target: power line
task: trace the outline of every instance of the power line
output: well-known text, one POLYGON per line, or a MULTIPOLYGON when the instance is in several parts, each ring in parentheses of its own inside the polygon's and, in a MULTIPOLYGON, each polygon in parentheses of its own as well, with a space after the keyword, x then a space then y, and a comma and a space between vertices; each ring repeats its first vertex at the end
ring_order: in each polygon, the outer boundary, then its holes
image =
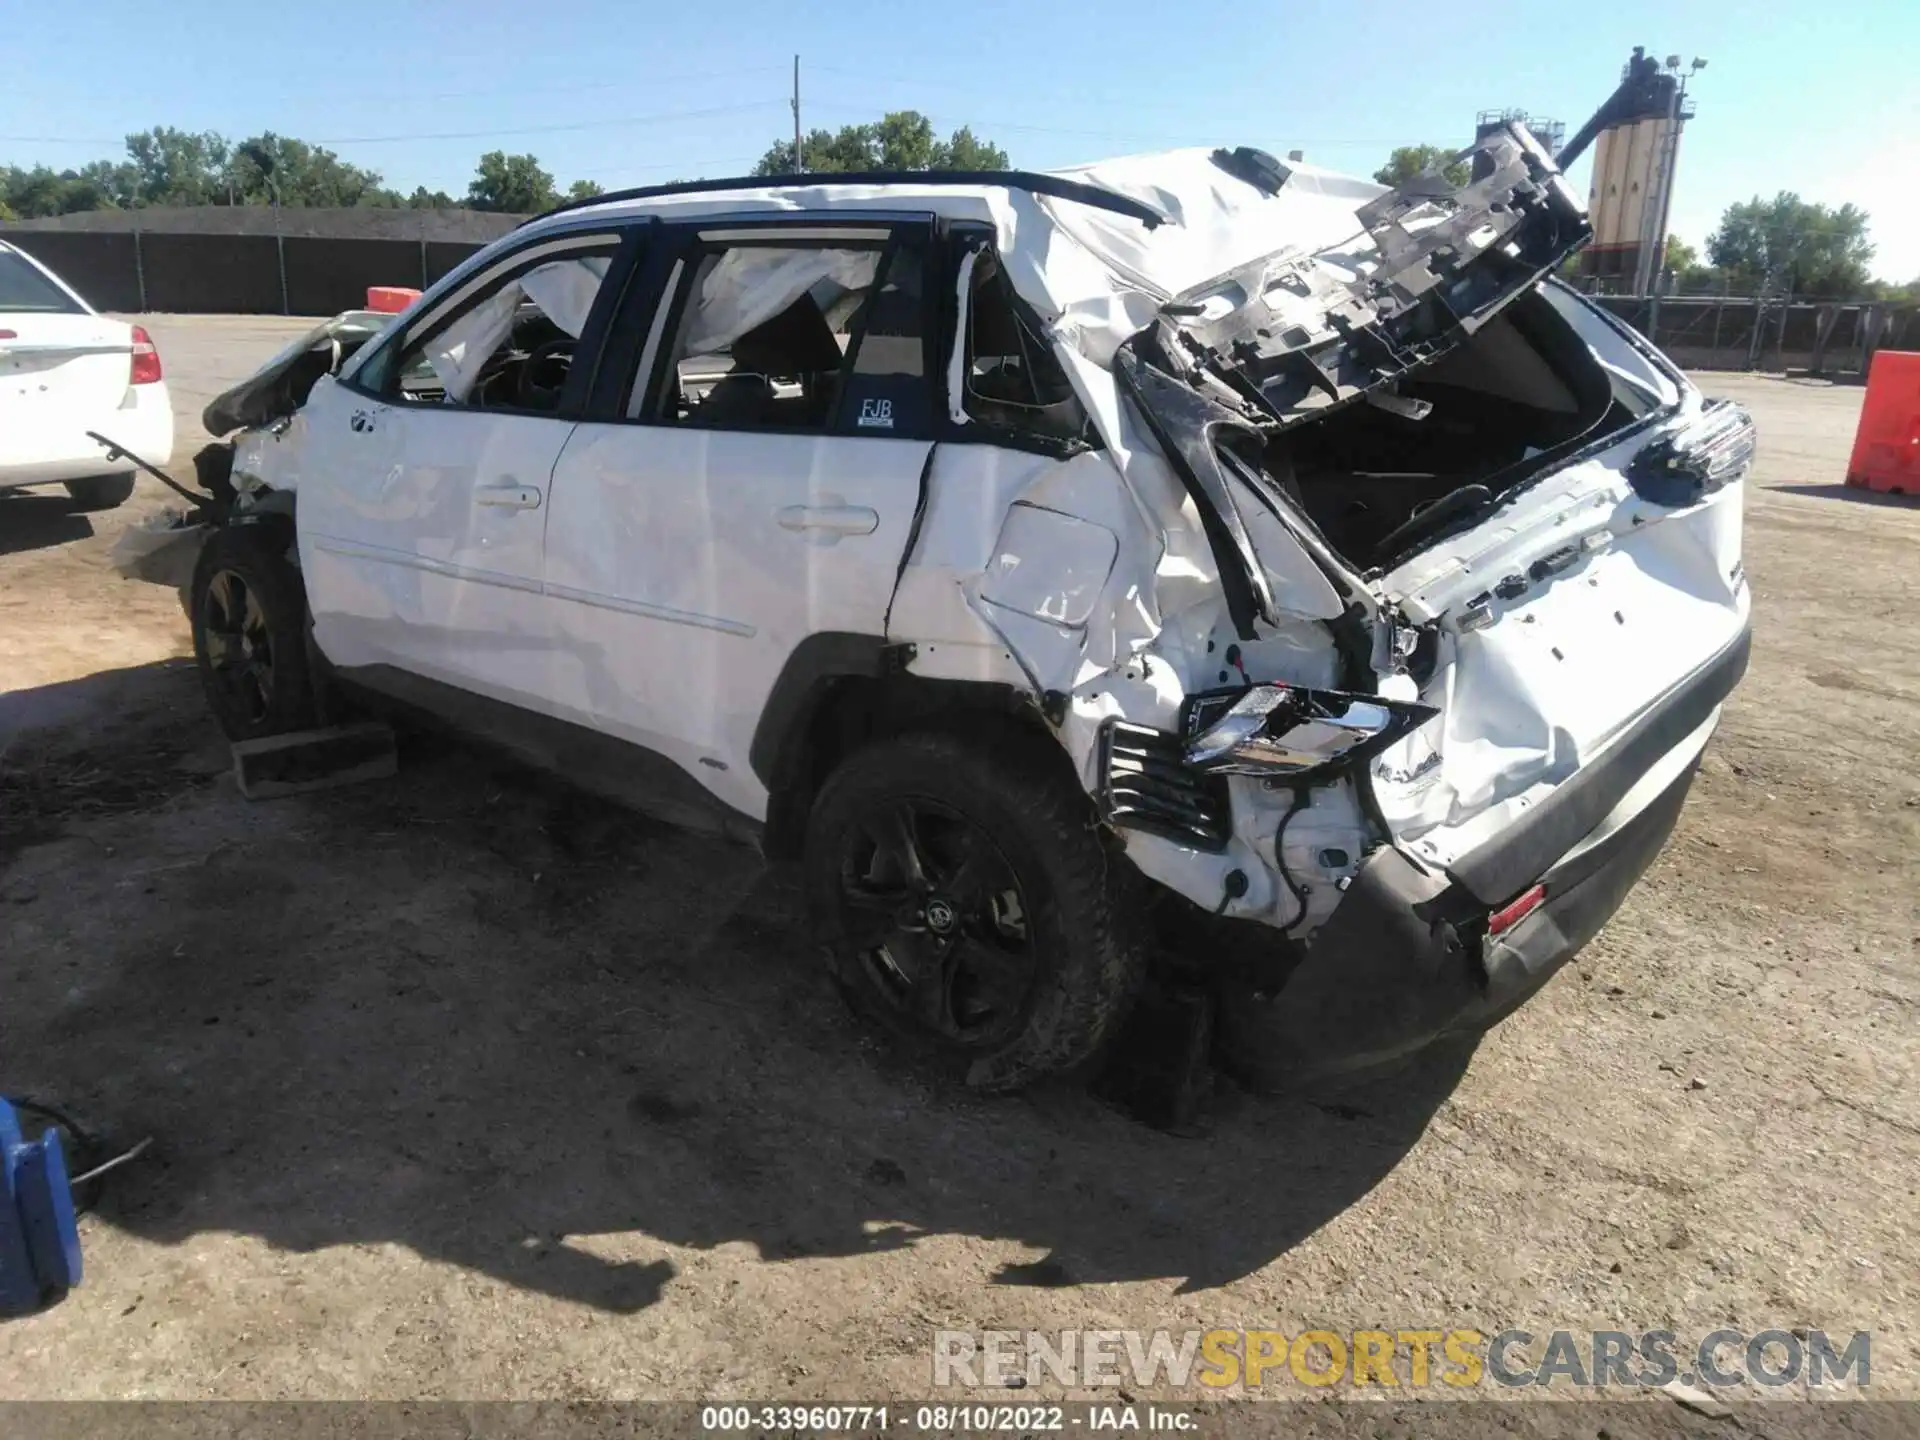
POLYGON ((760 160, 760 155, 678 160, 642 166, 631 166, 599 171, 587 178, 596 180, 667 171, 681 171, 712 166, 741 166, 750 165, 760 160))
MULTIPOLYGON (((1090 129, 1026 124, 995 119, 978 123, 983 131, 1026 133, 1175 146, 1216 146, 1224 144, 1258 143, 1263 137, 1219 132, 1207 135, 1116 129, 1090 129)), ((1298 138, 1285 141, 1288 148, 1303 148, 1310 152, 1354 150, 1378 151, 1388 147, 1380 142, 1348 140, 1303 144, 1298 138)), ((823 102, 814 107, 843 114, 871 114, 874 107, 843 102, 823 102)), ((976 121, 955 115, 921 112, 930 121, 941 126, 974 126, 976 121)), ((1270 145, 1283 143, 1269 138, 1270 145)))
MULTIPOLYGON (((552 94, 575 94, 619 89, 634 90, 667 83, 692 83, 752 76, 765 77, 775 73, 784 73, 784 66, 758 66, 727 70, 653 77, 636 75, 614 81, 564 85, 531 89, 514 86, 512 93, 515 98, 552 94)), ((499 87, 421 95, 397 94, 390 88, 368 94, 374 98, 437 100, 473 98, 499 98, 499 87)))
POLYGON ((101 145, 124 145, 127 137, 99 138, 41 136, 0 135, 0 143, 25 144, 64 144, 96 146, 101 145))
MULTIPOLYGON (((477 139, 555 133, 648 124, 737 113, 773 107, 786 107, 787 100, 771 98, 735 104, 656 113, 651 115, 619 117, 523 127, 510 127, 444 132, 410 132, 381 135, 334 137, 287 136, 317 145, 340 146, 459 139, 477 139)), ((0 135, 0 143, 33 144, 65 144, 99 146, 124 146, 128 137, 83 137, 0 135)), ((202 132, 184 132, 195 136, 202 132)))
POLYGON ((542 126, 447 132, 396 134, 380 136, 317 137, 307 143, 330 145, 360 145, 434 140, 479 139, 579 131, 658 123, 749 111, 785 105, 785 100, 766 99, 732 105, 659 113, 650 115, 572 122, 542 126))

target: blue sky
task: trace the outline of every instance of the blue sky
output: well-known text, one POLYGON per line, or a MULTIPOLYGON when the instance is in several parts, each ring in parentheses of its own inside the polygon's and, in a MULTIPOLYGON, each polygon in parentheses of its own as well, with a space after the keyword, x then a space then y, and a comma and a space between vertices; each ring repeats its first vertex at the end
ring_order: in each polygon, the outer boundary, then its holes
POLYGON ((1370 172, 1397 143, 1466 141, 1476 110, 1513 105, 1578 124, 1609 91, 1631 46, 1710 59, 1693 84, 1699 112, 1681 150, 1674 232, 1699 245, 1728 202, 1790 188, 1815 201, 1854 201, 1872 212, 1877 273, 1902 281, 1920 276, 1920 2, 1885 0, 1758 6, 1747 0, 1616 0, 1593 6, 1523 1, 1481 9, 1402 0, 1264 6, 1137 0, 928 3, 858 0, 828 6, 743 0, 683 5, 316 0, 287 5, 186 0, 99 0, 68 6, 12 0, 0 8, 0 163, 69 165, 120 153, 124 133, 159 122, 241 136, 269 129, 324 143, 406 191, 418 183, 462 194, 481 150, 533 151, 562 184, 586 175, 611 187, 743 171, 790 126, 790 57, 801 54, 803 121, 829 128, 911 106, 946 128, 965 122, 1031 169, 1180 144, 1251 143, 1345 169, 1370 172))

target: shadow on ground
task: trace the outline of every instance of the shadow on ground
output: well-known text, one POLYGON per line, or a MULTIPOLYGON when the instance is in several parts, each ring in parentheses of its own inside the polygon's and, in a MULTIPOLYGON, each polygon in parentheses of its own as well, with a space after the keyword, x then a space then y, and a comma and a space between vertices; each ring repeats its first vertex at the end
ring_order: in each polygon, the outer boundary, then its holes
POLYGON ((74 508, 74 503, 63 490, 17 491, 0 491, 0 556, 53 547, 76 540, 88 538, 96 532, 87 516, 74 508))
POLYGON ((1778 492, 1803 495, 1817 498, 1840 499, 1874 505, 1915 507, 1920 505, 1920 496, 1870 490, 1863 487, 1840 484, 1789 484, 1767 487, 1778 492))
POLYGON ((84 681, 121 706, 110 726, 63 753, 44 731, 16 750, 3 784, 133 766, 115 736, 144 736, 146 781, 120 776, 136 804, 60 817, 57 786, 39 785, 39 843, 0 871, 0 951, 9 957, 6 1081, 158 1143, 106 1196, 103 1221, 167 1245, 217 1230, 254 1234, 290 1251, 389 1241, 535 1291, 622 1313, 652 1305, 675 1278, 670 1258, 607 1260, 598 1248, 648 1254, 642 1236, 693 1249, 746 1240, 767 1263, 891 1251, 946 1232, 1020 1242, 1043 1253, 979 1279, 1042 1287, 1175 1276, 1189 1289, 1220 1285, 1267 1265, 1370 1191, 1414 1144, 1466 1066, 1461 1048, 1323 1103, 1253 1100, 1222 1084, 1198 1139, 1150 1131, 1074 1088, 1009 1099, 972 1096, 875 1043, 844 1013, 804 941, 794 889, 744 850, 674 832, 442 742, 409 741, 397 782, 250 807, 218 777, 210 724, 193 712, 192 671, 175 665, 84 681))

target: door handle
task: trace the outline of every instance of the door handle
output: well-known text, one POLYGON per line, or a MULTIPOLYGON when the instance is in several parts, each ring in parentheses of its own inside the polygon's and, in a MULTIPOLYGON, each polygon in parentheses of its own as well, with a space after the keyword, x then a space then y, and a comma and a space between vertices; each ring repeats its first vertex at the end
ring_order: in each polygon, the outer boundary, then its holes
POLYGON ((479 487, 475 493, 476 504, 505 509, 529 510, 537 508, 541 503, 541 492, 533 486, 510 485, 479 487))
POLYGON ((879 518, 876 511, 868 507, 845 505, 824 505, 820 506, 789 506, 778 511, 777 518, 782 528, 795 532, 810 531, 828 532, 833 535, 864 535, 873 533, 877 527, 879 518))

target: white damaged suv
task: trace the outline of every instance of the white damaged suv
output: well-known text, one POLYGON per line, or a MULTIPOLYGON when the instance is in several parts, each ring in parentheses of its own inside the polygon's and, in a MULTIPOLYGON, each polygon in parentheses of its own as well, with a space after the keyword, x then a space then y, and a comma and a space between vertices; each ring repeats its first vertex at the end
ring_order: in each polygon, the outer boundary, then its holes
POLYGON ((208 407, 207 429, 235 439, 200 458, 212 514, 190 583, 196 648, 215 714, 236 739, 307 727, 346 696, 430 713, 653 813, 752 835, 770 856, 800 859, 817 936, 858 1008, 998 1088, 1085 1064, 1112 1038, 1151 968, 1164 965, 1214 995, 1219 1052, 1251 1080, 1276 1085, 1374 1065, 1508 1013, 1596 932, 1663 844, 1747 652, 1749 601, 1739 550, 1749 417, 1703 397, 1650 344, 1549 276, 1590 230, 1553 160, 1517 125, 1468 150, 1465 187, 1428 175, 1397 191, 1250 150, 1167 152, 1052 174, 811 176, 690 184, 612 195, 536 218, 474 257, 398 317, 341 316, 208 407))

